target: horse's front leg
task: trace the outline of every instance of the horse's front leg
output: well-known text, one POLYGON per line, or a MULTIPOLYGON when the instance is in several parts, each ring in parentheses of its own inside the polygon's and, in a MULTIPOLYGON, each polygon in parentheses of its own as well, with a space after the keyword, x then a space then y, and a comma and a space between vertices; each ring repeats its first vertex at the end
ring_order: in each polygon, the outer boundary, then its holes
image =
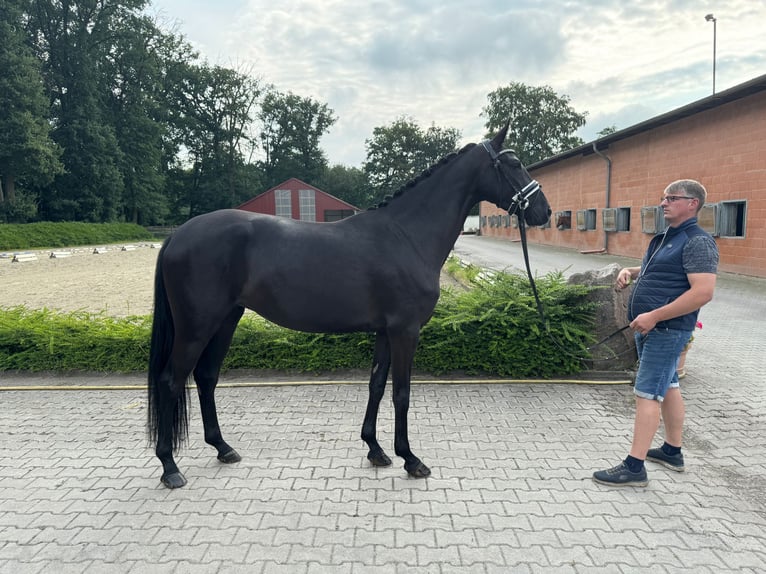
POLYGON ((393 383, 393 400, 395 411, 395 453, 405 460, 404 468, 410 476, 417 478, 427 478, 431 473, 430 469, 416 456, 412 453, 408 438, 408 416, 410 393, 411 367, 419 337, 419 330, 413 332, 401 334, 395 337, 391 336, 392 377, 393 383))
POLYGON ((362 428, 361 437, 367 444, 369 448, 367 457, 374 466, 390 466, 392 462, 377 441, 376 432, 376 426, 380 403, 383 397, 391 360, 390 355, 390 348, 387 335, 383 332, 378 332, 376 336, 374 356, 369 385, 369 392, 367 408, 362 428))

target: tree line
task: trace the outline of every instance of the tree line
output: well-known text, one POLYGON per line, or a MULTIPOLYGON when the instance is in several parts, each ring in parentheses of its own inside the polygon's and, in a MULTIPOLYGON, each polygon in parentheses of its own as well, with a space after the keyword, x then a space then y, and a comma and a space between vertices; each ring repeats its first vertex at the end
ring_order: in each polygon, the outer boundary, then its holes
MULTIPOLYGON (((201 213, 235 206, 293 176, 363 209, 377 202, 447 154, 456 151, 462 134, 455 128, 434 126, 423 128, 409 117, 394 118, 389 125, 377 127, 365 142, 366 159, 361 167, 330 165, 319 143, 338 119, 328 104, 275 87, 249 68, 237 69, 207 63, 181 35, 166 28, 146 11, 149 0, 2 0, 0 7, 0 222, 66 221, 138 223, 142 225, 177 224, 201 213)), ((489 137, 510 119, 511 127, 506 145, 515 148, 527 164, 583 143, 574 133, 587 119, 571 107, 568 97, 556 94, 550 87, 532 87, 513 82, 490 93, 482 114, 489 137)))

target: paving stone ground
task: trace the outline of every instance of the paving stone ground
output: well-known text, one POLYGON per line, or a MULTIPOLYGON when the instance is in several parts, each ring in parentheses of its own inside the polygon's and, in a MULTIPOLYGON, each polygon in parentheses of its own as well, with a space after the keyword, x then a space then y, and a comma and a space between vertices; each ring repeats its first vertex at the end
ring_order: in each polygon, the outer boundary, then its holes
MULTIPOLYGON (((243 462, 227 466, 216 462, 214 450, 203 443, 198 407, 192 409, 191 436, 178 461, 190 483, 172 492, 159 485, 160 466, 145 438, 146 403, 142 377, 2 377, 0 388, 21 385, 87 385, 91 390, 0 390, 3 429, 0 444, 0 572, 24 573, 111 572, 376 573, 615 572, 766 573, 766 391, 761 374, 766 281, 723 275, 715 299, 702 311, 703 324, 688 358, 684 392, 687 406, 686 473, 677 473, 649 463, 649 487, 612 489, 591 482, 592 471, 615 464, 626 455, 632 430, 633 397, 631 385, 557 384, 419 383, 412 386, 410 437, 413 449, 434 471, 425 481, 408 478, 398 457, 390 468, 370 468, 359 434, 368 393, 363 380, 314 385, 236 386, 219 390, 219 414, 226 438, 243 456, 243 462)), ((380 442, 393 454, 393 412, 389 394, 382 406, 379 425, 380 442)), ((613 259, 590 259, 592 269, 613 259)), ((229 382, 258 382, 240 375, 229 382)))

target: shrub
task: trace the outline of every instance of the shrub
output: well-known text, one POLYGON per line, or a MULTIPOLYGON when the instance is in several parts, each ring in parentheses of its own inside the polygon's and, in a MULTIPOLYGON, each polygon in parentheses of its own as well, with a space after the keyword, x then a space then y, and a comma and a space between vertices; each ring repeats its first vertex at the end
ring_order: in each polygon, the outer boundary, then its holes
POLYGON ((566 284, 562 274, 555 273, 536 279, 537 288, 544 310, 547 324, 542 326, 533 293, 526 277, 515 274, 499 273, 486 280, 473 279, 474 288, 464 292, 445 291, 432 319, 422 331, 420 348, 415 358, 415 366, 437 373, 459 369, 473 375, 482 373, 518 377, 545 377, 557 374, 580 372, 583 367, 578 357, 587 356, 587 346, 592 340, 591 332, 593 305, 585 301, 589 288, 566 284))
MULTIPOLYGON (((487 280, 474 279, 468 291, 444 290, 431 320, 423 329, 414 365, 418 370, 438 374, 454 372, 512 377, 545 377, 579 372, 584 366, 575 356, 587 356, 587 343, 593 341, 590 330, 594 307, 584 300, 589 288, 567 284, 559 272, 536 280, 549 325, 542 326, 528 281, 521 275, 498 274, 487 280)), ((120 318, 80 312, 67 314, 17 307, 0 309, 0 370, 51 371, 141 372, 145 370, 148 362, 151 316, 120 318)), ((368 333, 340 334, 319 334, 290 331, 268 322, 253 313, 247 313, 240 322, 224 364, 224 369, 273 369, 306 372, 330 372, 342 369, 368 369, 371 365, 374 336, 368 333)))

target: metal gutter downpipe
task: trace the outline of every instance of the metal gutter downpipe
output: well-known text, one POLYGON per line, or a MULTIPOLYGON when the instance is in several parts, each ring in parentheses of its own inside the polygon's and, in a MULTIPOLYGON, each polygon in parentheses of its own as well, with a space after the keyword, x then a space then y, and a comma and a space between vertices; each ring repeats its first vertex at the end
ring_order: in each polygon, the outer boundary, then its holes
MULTIPOLYGON (((607 163, 606 188, 605 207, 610 208, 611 186, 611 181, 612 163, 610 158, 606 155, 602 153, 597 149, 596 142, 592 142, 593 152, 603 158, 607 163)), ((603 252, 608 252, 608 232, 604 230, 604 241, 603 252)))

